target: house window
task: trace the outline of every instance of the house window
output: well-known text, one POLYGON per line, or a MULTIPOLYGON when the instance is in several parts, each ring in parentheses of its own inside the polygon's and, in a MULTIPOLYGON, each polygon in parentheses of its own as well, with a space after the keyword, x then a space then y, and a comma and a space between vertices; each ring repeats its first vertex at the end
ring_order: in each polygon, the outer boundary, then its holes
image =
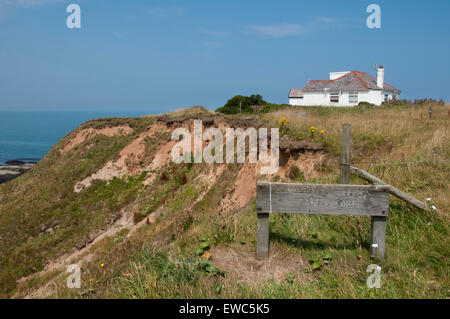
POLYGON ((387 94, 385 94, 384 101, 388 101, 389 97, 389 95, 387 94))
POLYGON ((358 103, 358 92, 350 92, 349 95, 349 103, 358 103))
POLYGON ((330 102, 333 103, 339 103, 339 93, 331 93, 330 96, 330 102))

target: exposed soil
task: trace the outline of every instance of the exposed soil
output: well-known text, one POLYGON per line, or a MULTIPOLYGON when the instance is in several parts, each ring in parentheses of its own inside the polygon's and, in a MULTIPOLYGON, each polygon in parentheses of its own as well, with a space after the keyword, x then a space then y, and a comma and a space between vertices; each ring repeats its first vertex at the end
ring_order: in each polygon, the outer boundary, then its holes
POLYGON ((280 167, 276 175, 280 176, 283 179, 289 179, 289 173, 292 167, 298 167, 303 174, 306 181, 319 176, 317 169, 325 160, 325 153, 320 151, 319 152, 313 151, 308 151, 304 152, 299 152, 301 153, 292 152, 288 154, 281 152, 280 155, 280 167))
POLYGON ((281 138, 280 139, 280 144, 279 146, 281 151, 285 153, 291 153, 296 152, 294 153, 303 152, 308 152, 306 151, 313 152, 322 151, 323 147, 319 144, 313 142, 309 140, 296 140, 289 137, 285 135, 281 138))
MULTIPOLYGON (((116 177, 120 177, 129 174, 135 175, 140 173, 146 169, 141 164, 145 154, 145 138, 154 138, 158 133, 169 132, 168 128, 165 124, 158 123, 158 124, 150 126, 147 130, 142 133, 129 144, 120 151, 118 159, 109 161, 99 170, 76 184, 74 188, 74 192, 80 192, 85 188, 90 186, 93 180, 110 180, 116 177)), ((150 166, 154 169, 161 168, 157 165, 152 163, 150 166)), ((159 164, 162 161, 161 156, 157 156, 156 160, 159 164)), ((165 145, 165 149, 172 148, 168 145, 165 145)), ((170 155, 166 156, 170 160, 170 155)), ((168 144, 175 142, 170 141, 168 144)))
POLYGON ((110 137, 131 134, 134 130, 130 127, 126 125, 122 125, 124 126, 108 127, 100 129, 90 128, 84 128, 80 129, 76 132, 74 137, 69 140, 60 150, 60 154, 65 154, 76 146, 82 143, 88 139, 96 135, 104 135, 110 137))
POLYGON ((82 247, 78 248, 74 247, 72 252, 61 256, 56 260, 50 261, 42 271, 20 279, 18 282, 18 289, 16 295, 12 298, 22 298, 26 299, 35 298, 45 298, 53 294, 57 286, 55 282, 65 271, 66 267, 71 264, 76 264, 81 268, 87 263, 95 259, 95 255, 94 251, 96 245, 106 239, 114 236, 120 231, 125 229, 129 230, 127 237, 128 238, 140 228, 146 224, 155 223, 163 208, 159 209, 137 224, 133 222, 133 207, 127 207, 122 209, 118 219, 104 230, 92 235, 86 244, 82 247), (45 285, 37 288, 29 289, 24 288, 27 282, 34 279, 51 275, 53 272, 56 276, 45 285))
POLYGON ((254 285, 273 280, 278 284, 285 280, 290 273, 298 280, 304 281, 308 279, 305 270, 309 265, 296 254, 290 254, 286 252, 281 252, 274 248, 271 251, 268 259, 264 260, 258 260, 255 256, 255 252, 249 250, 243 245, 241 249, 235 249, 228 247, 223 247, 215 249, 211 251, 213 265, 224 271, 226 275, 232 278, 239 283, 245 283, 250 285, 254 285))

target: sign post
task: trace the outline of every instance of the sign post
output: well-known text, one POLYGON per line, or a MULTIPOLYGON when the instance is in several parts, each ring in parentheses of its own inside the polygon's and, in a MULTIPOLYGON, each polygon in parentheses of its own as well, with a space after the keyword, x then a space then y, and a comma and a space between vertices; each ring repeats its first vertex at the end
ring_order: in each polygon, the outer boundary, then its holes
POLYGON ((389 209, 389 187, 384 185, 336 185, 302 184, 275 183, 263 181, 257 181, 256 207, 257 213, 257 258, 267 258, 269 254, 269 214, 276 213, 314 214, 339 215, 355 215, 372 216, 371 247, 372 257, 384 258, 385 252, 386 219, 389 209))

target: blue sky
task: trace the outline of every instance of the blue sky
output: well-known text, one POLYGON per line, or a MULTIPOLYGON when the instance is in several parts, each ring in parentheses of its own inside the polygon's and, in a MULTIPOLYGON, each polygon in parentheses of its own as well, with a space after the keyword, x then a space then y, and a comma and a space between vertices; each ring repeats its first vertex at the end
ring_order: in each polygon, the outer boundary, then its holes
POLYGON ((319 0, 315 1, 199 0, 184 1, 102 0, 0 0, 0 109, 39 109, 144 111, 148 113, 156 113, 194 105, 203 105, 213 110, 235 94, 261 94, 267 101, 286 104, 289 87, 303 87, 308 79, 326 79, 330 71, 359 70, 375 74, 372 65, 376 63, 385 67, 385 81, 404 91, 400 97, 411 99, 429 97, 450 101, 448 74, 450 70, 450 1, 383 1, 319 0), (80 5, 82 12, 82 29, 68 29, 66 25, 66 6, 72 2, 80 5), (373 2, 381 6, 382 13, 382 29, 368 29, 366 7, 373 2))

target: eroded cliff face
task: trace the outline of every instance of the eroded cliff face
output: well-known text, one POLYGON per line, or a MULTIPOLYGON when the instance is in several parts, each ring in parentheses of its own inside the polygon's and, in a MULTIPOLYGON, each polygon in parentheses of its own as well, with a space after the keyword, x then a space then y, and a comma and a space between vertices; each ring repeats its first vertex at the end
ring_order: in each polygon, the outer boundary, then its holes
MULTIPOLYGON (((126 240, 132 241, 143 229, 156 224, 157 229, 151 232, 155 242, 163 246, 180 236, 181 230, 194 220, 199 220, 212 213, 222 216, 232 216, 249 206, 256 194, 256 183, 257 179, 274 180, 293 180, 292 168, 307 180, 318 176, 317 169, 326 157, 319 144, 280 138, 280 166, 276 174, 260 175, 261 163, 227 163, 201 164, 190 163, 174 164, 171 159, 171 150, 178 141, 171 140, 171 133, 178 128, 185 128, 193 133, 194 121, 202 120, 203 129, 214 127, 221 130, 224 136, 227 128, 263 128, 263 123, 250 119, 231 119, 221 116, 197 115, 184 117, 151 117, 144 119, 99 120, 87 122, 60 141, 31 172, 10 186, 10 191, 20 193, 26 199, 26 203, 22 203, 7 194, 1 197, 0 208, 3 212, 25 207, 29 224, 37 223, 27 229, 22 228, 12 238, 0 241, 4 248, 10 249, 13 253, 2 257, 15 259, 33 267, 25 267, 9 278, 9 287, 14 287, 13 281, 18 281, 19 287, 16 297, 43 297, 53 293, 50 284, 29 289, 30 279, 52 277, 55 281, 63 273, 66 266, 73 263, 88 264, 97 257, 96 251, 104 242, 122 232, 127 231, 126 240), (31 254, 21 256, 15 253, 25 249, 32 249, 31 254), (21 244, 19 238, 27 238, 21 244)), ((203 150, 212 141, 208 139, 202 139, 203 150)), ((13 223, 16 218, 12 214, 9 218, 13 223)))

